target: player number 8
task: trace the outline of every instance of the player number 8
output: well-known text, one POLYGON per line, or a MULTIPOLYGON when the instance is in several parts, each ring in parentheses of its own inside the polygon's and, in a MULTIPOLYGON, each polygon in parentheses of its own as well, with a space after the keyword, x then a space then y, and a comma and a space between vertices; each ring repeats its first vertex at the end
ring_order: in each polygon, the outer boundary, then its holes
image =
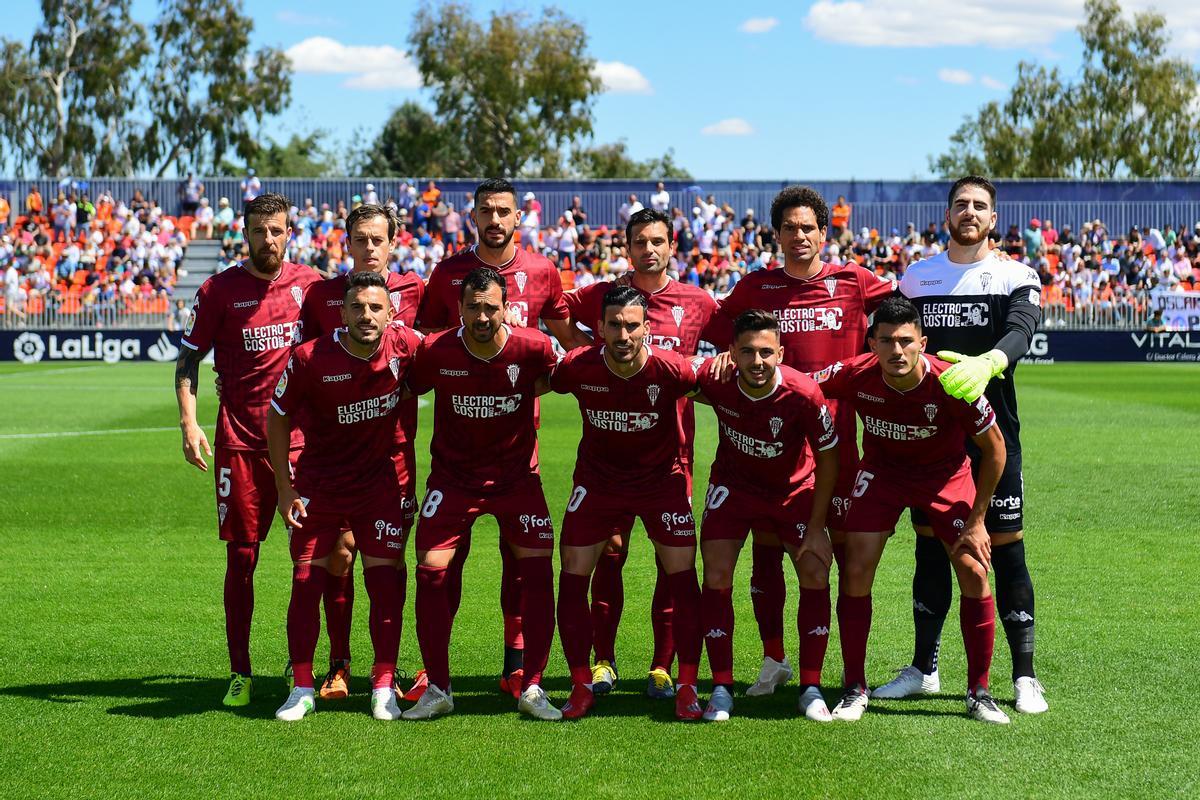
POLYGON ((852 497, 859 498, 865 494, 868 488, 870 481, 875 477, 874 473, 865 470, 861 470, 857 473, 855 485, 852 491, 852 497))
POLYGON ((730 493, 727 487, 714 485, 710 485, 706 497, 706 509, 713 510, 719 508, 728 497, 730 493))
POLYGON ((428 493, 421 512, 422 517, 427 518, 432 518, 435 514, 444 497, 443 493, 439 490, 434 489, 428 493))

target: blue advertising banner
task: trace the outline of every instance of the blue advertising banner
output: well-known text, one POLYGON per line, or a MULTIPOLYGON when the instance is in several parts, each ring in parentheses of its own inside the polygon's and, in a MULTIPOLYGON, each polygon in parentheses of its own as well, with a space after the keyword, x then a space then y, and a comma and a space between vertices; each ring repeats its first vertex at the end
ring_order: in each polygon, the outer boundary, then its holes
POLYGON ((1113 362, 1200 362, 1200 331, 1171 331, 1156 333, 1140 331, 1039 331, 1033 337, 1030 349, 1020 363, 1047 364, 1072 361, 1113 362))
POLYGON ((171 362, 177 360, 182 333, 157 330, 114 330, 94 330, 4 330, 0 331, 0 361, 18 361, 26 364, 67 361, 102 361, 108 363, 127 361, 144 361, 171 362))

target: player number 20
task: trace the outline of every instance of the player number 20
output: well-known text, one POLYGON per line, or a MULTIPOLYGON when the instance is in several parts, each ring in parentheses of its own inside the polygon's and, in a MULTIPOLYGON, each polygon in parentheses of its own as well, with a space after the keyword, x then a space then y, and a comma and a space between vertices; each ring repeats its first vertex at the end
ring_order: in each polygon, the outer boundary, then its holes
POLYGON ((439 490, 434 489, 428 493, 421 511, 422 518, 431 518, 435 515, 438 508, 444 497, 443 493, 439 490))
POLYGON ((726 486, 710 485, 706 495, 706 509, 710 510, 714 510, 720 507, 728 497, 730 492, 726 486))
POLYGON ((857 474, 854 487, 852 491, 852 497, 859 498, 865 494, 868 488, 870 481, 875 477, 874 473, 864 470, 860 470, 857 474))

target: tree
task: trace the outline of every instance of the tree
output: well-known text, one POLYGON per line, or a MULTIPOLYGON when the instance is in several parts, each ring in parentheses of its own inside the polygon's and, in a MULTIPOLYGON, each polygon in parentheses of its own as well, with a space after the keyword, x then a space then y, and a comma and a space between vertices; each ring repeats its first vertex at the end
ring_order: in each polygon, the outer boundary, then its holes
POLYGON ((413 101, 407 101, 392 112, 372 147, 363 154, 362 172, 368 175, 390 177, 471 174, 468 159, 462 151, 463 139, 452 135, 448 127, 435 119, 429 112, 413 101))
POLYGON ((1165 18, 1154 12, 1137 13, 1131 21, 1122 16, 1117 0, 1086 0, 1084 21, 1078 28, 1083 44, 1083 62, 1076 82, 1066 81, 1057 68, 1047 69, 1024 61, 1019 65, 1017 80, 1006 102, 993 101, 968 118, 950 138, 949 150, 929 162, 932 170, 947 178, 969 173, 1016 178, 1031 177, 1104 178, 1185 176, 1194 174, 1200 164, 1200 111, 1195 102, 1200 72, 1184 60, 1167 56, 1167 27, 1165 18))
POLYGON ((224 160, 218 170, 225 174, 241 174, 248 168, 252 168, 260 175, 307 178, 334 177, 345 172, 337 158, 325 145, 326 131, 319 129, 303 136, 293 133, 287 142, 282 145, 270 139, 264 144, 256 144, 253 155, 241 166, 224 160))
POLYGON ((446 136, 466 159, 459 174, 525 176, 557 171, 563 147, 592 132, 592 107, 601 82, 594 72, 594 60, 586 56, 587 37, 583 26, 555 9, 546 9, 536 21, 519 12, 492 13, 486 27, 473 19, 468 5, 453 2, 435 5, 427 0, 415 16, 409 39, 410 52, 433 98, 437 117, 445 128, 446 136))
POLYGON ((674 151, 670 147, 663 156, 638 162, 629 155, 626 141, 622 139, 614 143, 584 148, 577 147, 572 152, 571 163, 579 177, 593 179, 638 179, 647 180, 670 179, 691 179, 691 174, 674 162, 674 151))

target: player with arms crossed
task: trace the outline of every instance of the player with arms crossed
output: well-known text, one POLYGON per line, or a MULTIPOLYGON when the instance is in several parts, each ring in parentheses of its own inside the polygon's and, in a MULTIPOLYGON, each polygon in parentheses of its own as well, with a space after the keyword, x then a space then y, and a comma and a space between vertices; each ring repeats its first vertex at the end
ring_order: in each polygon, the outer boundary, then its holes
MULTIPOLYGON (((268 536, 276 502, 275 481, 267 451, 266 422, 271 393, 294 345, 301 337, 301 307, 306 287, 320 279, 311 268, 281 261, 288 240, 288 200, 277 194, 262 194, 247 204, 244 214, 249 260, 207 279, 200 288, 182 339, 175 377, 184 458, 202 471, 209 471, 205 455, 214 459, 219 538, 227 543, 227 563, 224 586, 226 633, 231 665, 230 685, 222 703, 228 706, 244 706, 251 701, 252 688, 249 640, 254 601, 253 578, 261 543, 268 536), (224 384, 218 412, 214 455, 195 415, 199 364, 210 349, 214 351, 215 371, 224 384)), ((294 448, 301 444, 298 434, 292 443, 294 448)))
MULTIPOLYGON (((856 265, 832 265, 820 261, 820 251, 828 230, 829 209, 821 195, 809 187, 793 186, 781 190, 772 203, 771 220, 784 255, 783 270, 760 270, 747 275, 721 303, 720 313, 704 336, 720 350, 731 345, 733 321, 747 309, 764 309, 779 318, 783 363, 801 372, 814 372, 827 365, 862 353, 867 329, 867 316, 895 290, 895 282, 882 279, 856 265)), ((748 695, 766 695, 791 678, 793 671, 783 652, 783 611, 785 600, 782 565, 783 551, 774 537, 760 534, 754 540, 751 595, 764 649, 764 659, 757 682, 746 690, 748 695)), ((844 547, 841 532, 845 504, 857 459, 857 431, 853 410, 831 401, 829 405, 841 443, 839 479, 828 515, 836 560, 840 563, 844 547)), ((714 361, 714 370, 724 362, 720 357, 714 361)))
POLYGON ((508 300, 504 278, 489 267, 478 267, 462 278, 459 311, 463 326, 427 337, 408 383, 415 395, 435 391, 431 470, 417 528, 417 631, 428 684, 414 707, 403 712, 406 719, 428 719, 453 712, 449 655, 452 624, 461 584, 452 598, 447 577, 459 550, 467 550, 474 521, 487 513, 497 518, 502 548, 511 551, 522 585, 519 595, 524 638, 518 710, 539 720, 558 720, 562 715, 549 701, 540 685, 552 642, 554 627, 552 552, 554 535, 537 468, 534 397, 548 391, 547 377, 557 361, 550 339, 535 329, 510 327, 504 321, 508 300))
MULTIPOLYGON (((1026 562, 1023 535, 1024 483, 1014 375, 1017 362, 1027 351, 1040 319, 1040 281, 1036 272, 1021 262, 999 258, 989 252, 988 234, 996 225, 995 188, 985 177, 967 176, 955 182, 949 193, 946 215, 951 237, 946 252, 909 266, 899 287, 921 313, 924 330, 938 356, 955 364, 940 377, 949 393, 970 401, 985 393, 994 408, 1007 453, 1006 466, 985 521, 993 549, 997 607, 1010 649, 1016 710, 1025 713, 1041 713, 1049 708, 1034 670, 1034 590, 1026 562)), ((940 634, 951 599, 950 569, 943 549, 934 541, 927 520, 918 512, 912 516, 918 534, 913 589, 915 640, 913 661, 893 681, 875 690, 874 697, 895 698, 939 690, 937 658, 940 634)), ((981 455, 970 441, 967 448, 974 464, 981 455)))
POLYGON ((328 576, 326 565, 345 528, 359 531, 355 546, 362 552, 364 581, 371 604, 369 628, 375 655, 371 712, 377 720, 397 720, 401 716, 393 684, 400 639, 406 586, 404 505, 395 481, 392 451, 396 410, 420 340, 408 327, 390 324, 394 313, 384 277, 367 271, 351 275, 341 311, 345 326, 296 348, 277 384, 267 423, 271 463, 275 470, 279 512, 289 527, 289 543, 294 565, 286 632, 295 686, 275 717, 295 722, 314 710, 313 656, 319 634, 321 601, 328 576), (296 461, 294 481, 287 472, 288 444, 295 419, 305 429, 305 445, 296 461))
POLYGON ((783 357, 778 320, 769 312, 749 309, 736 318, 730 351, 737 369, 737 381, 723 381, 702 367, 698 371, 700 393, 695 398, 714 407, 720 434, 701 526, 704 583, 701 602, 701 621, 715 685, 703 718, 712 721, 728 720, 732 711, 734 609, 731 590, 738 556, 748 532, 771 533, 782 541, 792 559, 801 586, 797 624, 799 636, 800 710, 815 721, 830 721, 830 713, 820 691, 821 672, 828 640, 830 619, 829 573, 833 555, 825 521, 838 473, 838 437, 825 398, 811 377, 779 363, 783 357))
MULTIPOLYGON (((634 270, 627 283, 645 297, 650 330, 646 344, 691 358, 697 354, 703 331, 717 311, 717 303, 706 290, 671 279, 666 271, 676 250, 669 216, 655 209, 643 209, 632 214, 625 228, 634 270)), ((622 571, 628 556, 629 529, 615 531, 592 576, 592 613, 595 657, 592 682, 595 695, 610 692, 617 679, 615 641, 624 603, 622 571)), ((670 675, 675 652, 671 628, 670 590, 660 561, 656 558, 657 575, 651 608, 654 648, 647 683, 648 696, 668 699, 675 694, 670 675)), ((563 294, 573 322, 591 327, 602 317, 601 304, 612 283, 600 282, 563 294)), ((688 495, 692 494, 691 483, 695 424, 693 403, 684 397, 681 402, 680 456, 688 481, 688 495)))
POLYGON ((673 610, 673 624, 679 659, 678 685, 675 697, 677 719, 694 720, 702 715, 695 688, 701 647, 699 623, 699 591, 695 567, 695 529, 679 445, 679 399, 694 391, 697 379, 691 363, 680 355, 644 344, 649 332, 644 295, 628 286, 612 288, 604 297, 596 327, 604 343, 571 351, 555 370, 550 380, 553 391, 575 395, 584 421, 574 474, 574 487, 566 509, 562 533, 558 618, 563 647, 574 687, 562 715, 567 718, 583 717, 595 703, 589 659, 593 646, 592 620, 587 599, 591 575, 614 530, 631 530, 634 516, 640 517, 667 574, 673 610))
POLYGON ((865 659, 872 614, 871 587, 884 548, 905 506, 923 512, 955 570, 960 588, 960 616, 967 659, 966 711, 971 718, 1001 725, 1009 721, 987 692, 995 629, 995 608, 988 580, 991 546, 983 520, 1005 463, 1005 451, 994 413, 985 397, 972 404, 948 395, 937 380, 951 366, 926 354, 919 313, 908 300, 896 296, 885 301, 875 312, 869 353, 833 365, 821 375, 824 394, 853 406, 864 423, 863 455, 856 473, 846 520, 846 558, 837 611, 843 654, 845 692, 831 714, 835 720, 858 721, 868 705, 865 659), (980 450, 978 478, 974 482, 965 444, 968 436, 980 450))
MULTIPOLYGON (((519 248, 513 237, 522 220, 513 185, 505 179, 487 179, 476 187, 471 217, 479 233, 479 243, 440 262, 431 273, 417 316, 416 326, 425 333, 457 328, 460 323, 461 288, 466 275, 479 267, 491 268, 504 279, 507 300, 504 321, 512 328, 528 327, 536 329, 539 319, 566 350, 589 343, 587 337, 570 325, 558 269, 544 256, 519 248)), ((501 689, 516 696, 521 692, 522 675, 512 675, 521 669, 523 641, 520 611, 520 576, 511 550, 501 542, 501 606, 504 617, 504 658, 501 677, 501 689)), ((447 575, 452 614, 457 610, 462 584, 462 572, 470 545, 469 539, 460 543, 458 554, 447 575)))
MULTIPOLYGON (((388 270, 389 259, 396 233, 396 220, 384 206, 364 204, 351 211, 346 221, 348 250, 354 264, 354 273, 371 272, 383 276, 394 313, 393 321, 412 327, 425 287, 423 281, 413 273, 396 273, 388 270)), ((354 582, 353 566, 356 552, 353 533, 347 530, 327 557, 324 602, 327 632, 330 642, 330 665, 319 692, 322 700, 339 699, 348 696, 350 681, 350 643, 354 582)), ((404 529, 410 531, 415 515, 416 480, 415 471, 416 460, 414 444, 417 424, 417 400, 407 395, 399 404, 393 446, 393 462, 405 512, 404 529)), ((350 275, 340 275, 312 284, 305 295, 302 313, 304 339, 309 340, 330 334, 343 324, 342 309, 350 275)))

